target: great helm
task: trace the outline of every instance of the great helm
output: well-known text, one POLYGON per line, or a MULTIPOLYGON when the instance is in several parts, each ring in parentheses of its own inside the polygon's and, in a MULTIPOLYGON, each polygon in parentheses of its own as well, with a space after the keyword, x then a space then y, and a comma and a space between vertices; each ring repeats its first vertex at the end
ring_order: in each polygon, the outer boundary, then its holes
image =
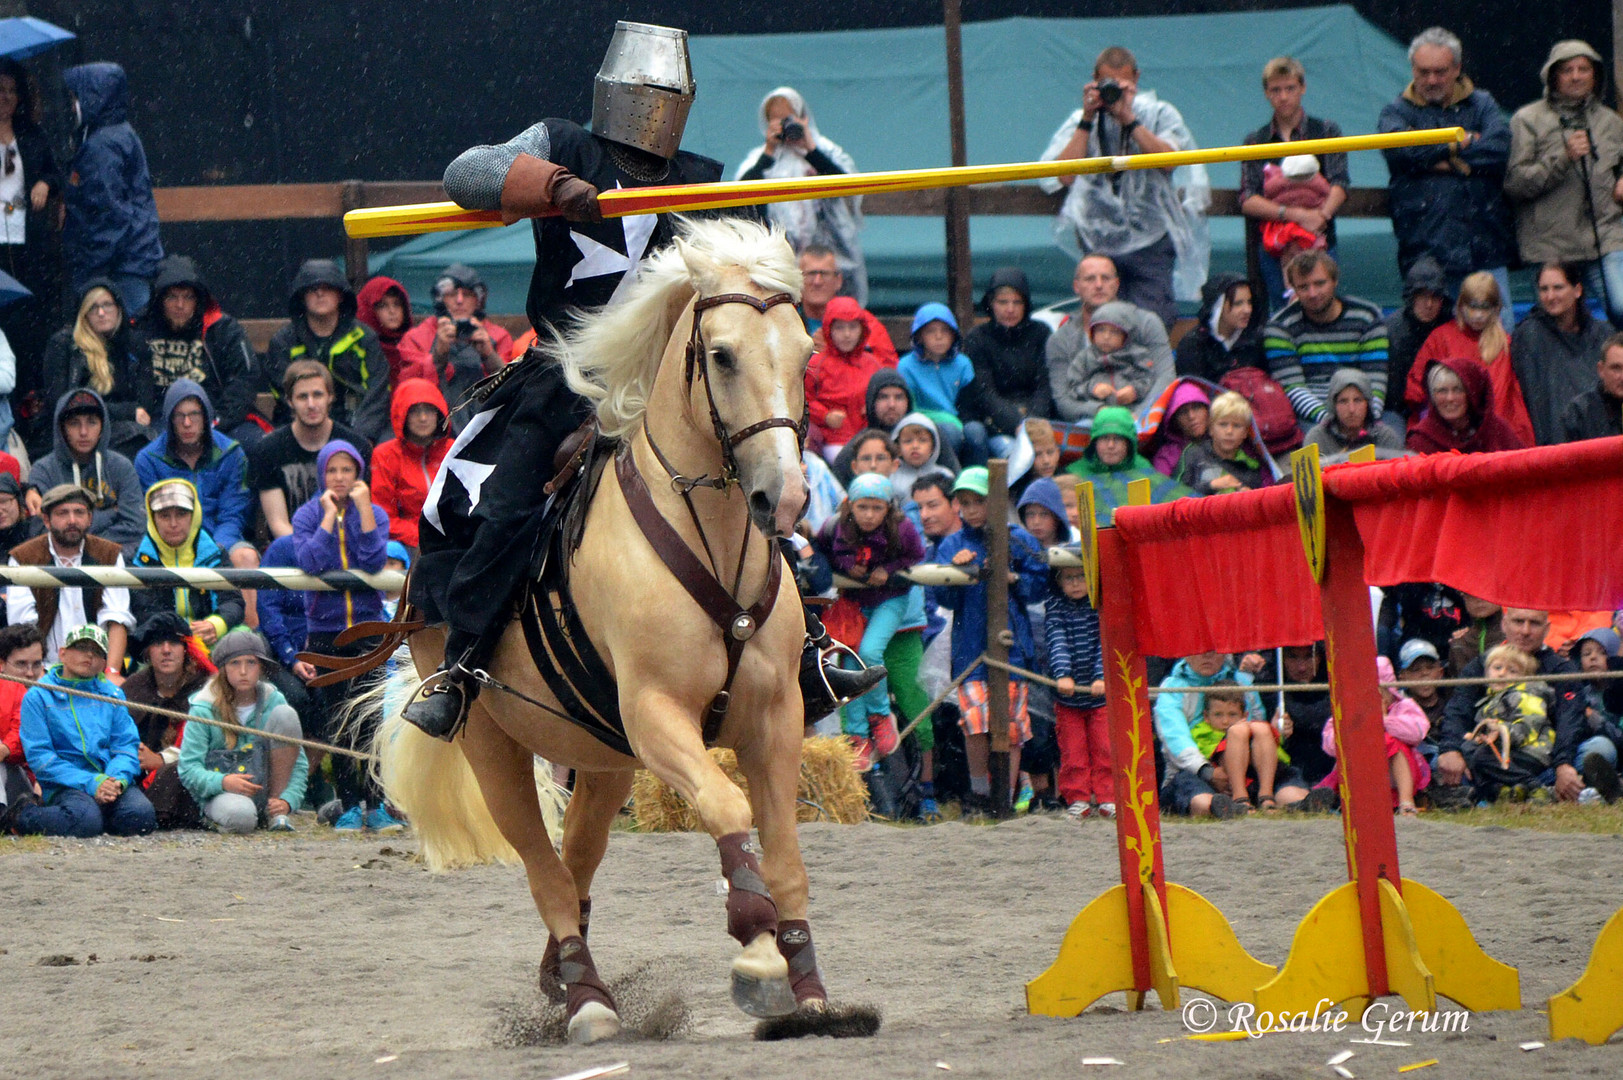
POLYGON ((676 155, 695 90, 684 30, 619 20, 602 64, 595 78, 591 130, 600 137, 669 159, 676 155))

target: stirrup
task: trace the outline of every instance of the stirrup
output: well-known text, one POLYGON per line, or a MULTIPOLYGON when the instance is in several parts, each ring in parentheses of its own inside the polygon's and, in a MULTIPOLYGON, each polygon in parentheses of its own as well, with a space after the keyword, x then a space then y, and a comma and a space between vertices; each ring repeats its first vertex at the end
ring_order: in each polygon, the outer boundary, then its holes
POLYGON ((480 672, 469 670, 460 664, 435 672, 420 686, 418 692, 402 710, 401 716, 428 735, 450 742, 466 722, 469 707, 478 694, 480 672))

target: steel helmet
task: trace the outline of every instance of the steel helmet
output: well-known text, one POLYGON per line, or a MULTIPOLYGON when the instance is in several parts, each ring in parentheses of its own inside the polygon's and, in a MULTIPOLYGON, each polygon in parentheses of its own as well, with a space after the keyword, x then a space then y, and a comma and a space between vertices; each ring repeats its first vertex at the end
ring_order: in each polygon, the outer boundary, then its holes
POLYGON ((668 159, 676 155, 695 92, 685 30, 619 20, 602 64, 595 78, 591 130, 601 137, 668 159))

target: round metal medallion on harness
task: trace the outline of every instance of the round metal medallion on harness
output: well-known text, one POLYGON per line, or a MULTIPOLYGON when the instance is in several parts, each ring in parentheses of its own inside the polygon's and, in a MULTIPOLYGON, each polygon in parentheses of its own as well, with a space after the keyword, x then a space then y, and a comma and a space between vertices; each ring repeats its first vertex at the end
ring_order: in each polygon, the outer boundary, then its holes
POLYGON ((735 640, 743 642, 750 640, 757 628, 755 620, 750 614, 739 614, 733 621, 730 630, 731 635, 735 640))

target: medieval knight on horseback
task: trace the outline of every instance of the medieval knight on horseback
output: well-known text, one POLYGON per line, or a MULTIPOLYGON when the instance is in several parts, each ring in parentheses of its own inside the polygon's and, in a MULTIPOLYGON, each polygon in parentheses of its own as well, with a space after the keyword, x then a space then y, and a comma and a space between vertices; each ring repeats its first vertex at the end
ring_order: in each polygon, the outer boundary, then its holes
MULTIPOLYGON (((536 258, 526 312, 542 343, 573 325, 577 312, 613 304, 643 257, 674 239, 674 224, 666 214, 603 220, 596 195, 606 189, 715 182, 722 177, 722 163, 678 149, 694 92, 684 30, 620 22, 596 78, 590 130, 568 120, 544 119, 503 145, 471 147, 448 166, 443 181, 448 195, 466 209, 499 209, 509 221, 532 217, 536 258)), ((472 402, 491 410, 499 396, 503 413, 497 449, 479 461, 473 447, 485 424, 470 419, 445 462, 425 508, 421 556, 412 576, 411 600, 429 621, 447 624, 444 662, 403 711, 405 718, 429 735, 450 740, 465 720, 484 668, 512 615, 514 602, 532 567, 546 501, 554 486, 546 478, 564 482, 569 463, 554 461, 566 440, 592 418, 592 406, 568 386, 561 366, 537 348, 496 375, 472 402)), ((806 638, 799 675, 807 718, 819 717, 877 684, 885 669, 844 670, 827 658, 834 645, 812 611, 805 608, 806 638)))

